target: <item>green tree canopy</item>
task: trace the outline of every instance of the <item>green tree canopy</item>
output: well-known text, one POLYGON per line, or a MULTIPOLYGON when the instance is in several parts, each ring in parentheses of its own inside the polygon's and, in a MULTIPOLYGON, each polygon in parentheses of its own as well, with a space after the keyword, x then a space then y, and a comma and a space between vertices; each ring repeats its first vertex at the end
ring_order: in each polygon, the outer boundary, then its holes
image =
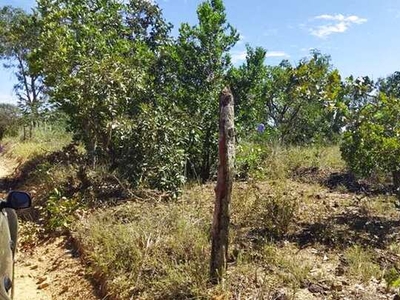
MULTIPOLYGON (((397 189, 400 187, 400 138, 400 95, 396 94, 397 81, 399 78, 396 73, 384 79, 380 79, 379 90, 375 92, 375 96, 370 94, 368 102, 359 109, 348 125, 344 134, 343 142, 341 148, 343 157, 346 161, 352 170, 361 175, 368 176, 374 171, 391 172, 393 175, 394 183, 397 189)), ((368 88, 362 90, 370 90, 368 88)))
POLYGON ((24 113, 30 116, 30 120, 34 123, 39 117, 40 112, 44 109, 44 106, 47 99, 45 87, 41 76, 37 68, 33 54, 39 46, 39 39, 40 27, 38 21, 38 16, 35 14, 27 14, 24 10, 8 6, 0 8, 0 58, 6 61, 4 67, 14 69, 17 80, 17 84, 14 87, 18 100, 19 105, 24 113))
POLYGON ((1 141, 7 132, 12 132, 18 129, 16 127, 20 113, 19 108, 14 105, 10 104, 6 104, 0 103, 0 141, 1 141))
POLYGON ((227 22, 225 10, 222 0, 208 0, 199 5, 197 12, 199 24, 192 26, 185 23, 181 25, 179 36, 174 50, 172 66, 174 70, 175 83, 170 90, 178 106, 187 114, 191 121, 188 131, 187 144, 189 156, 187 173, 199 176, 204 180, 210 179, 212 166, 216 160, 218 119, 219 95, 226 83, 226 73, 231 65, 229 51, 239 39, 237 31, 227 22))
POLYGON ((116 0, 108 1, 48 0, 39 0, 38 11, 41 17, 42 29, 40 40, 41 48, 36 52, 47 85, 50 89, 51 101, 59 106, 70 118, 70 125, 77 137, 84 141, 91 156, 111 151, 110 143, 113 130, 118 126, 118 122, 137 113, 142 102, 151 100, 143 98, 153 78, 152 67, 157 53, 156 49, 166 36, 170 26, 162 21, 160 8, 146 0, 132 0, 124 3, 116 0))
POLYGON ((255 128, 257 123, 264 122, 266 107, 263 97, 264 86, 267 76, 268 69, 265 63, 265 59, 267 51, 261 47, 253 48, 246 44, 247 51, 246 62, 238 68, 234 67, 231 68, 228 73, 228 79, 235 101, 235 111, 238 121, 238 125, 247 131, 255 128))
POLYGON ((298 65, 293 66, 287 61, 283 61, 280 65, 273 67, 269 67, 266 81, 263 93, 263 99, 267 108, 264 118, 265 122, 276 131, 280 141, 287 143, 303 144, 315 141, 319 139, 332 139, 340 131, 338 108, 341 101, 341 79, 338 71, 332 68, 330 61, 330 57, 314 51, 311 58, 306 58, 300 61, 298 65))

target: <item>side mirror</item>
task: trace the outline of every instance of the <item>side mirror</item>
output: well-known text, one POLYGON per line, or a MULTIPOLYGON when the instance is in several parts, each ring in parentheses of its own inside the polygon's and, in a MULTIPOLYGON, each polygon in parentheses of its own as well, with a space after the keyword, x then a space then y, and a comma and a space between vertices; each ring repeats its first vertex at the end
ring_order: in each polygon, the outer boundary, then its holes
POLYGON ((18 209, 22 209, 29 208, 31 205, 32 200, 29 194, 25 192, 15 191, 13 191, 8 194, 4 207, 10 208, 18 210, 18 209))

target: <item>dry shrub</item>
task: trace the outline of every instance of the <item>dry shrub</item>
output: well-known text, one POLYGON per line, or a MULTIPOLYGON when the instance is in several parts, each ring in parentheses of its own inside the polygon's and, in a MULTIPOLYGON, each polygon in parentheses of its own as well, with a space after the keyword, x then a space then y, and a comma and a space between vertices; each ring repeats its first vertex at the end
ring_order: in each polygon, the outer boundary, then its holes
POLYGON ((244 185, 234 194, 233 205, 233 222, 241 227, 248 227, 261 232, 270 237, 279 238, 286 234, 293 223, 299 207, 299 195, 292 192, 288 186, 291 183, 288 181, 271 181, 273 182, 261 184, 253 183, 244 185))
POLYGON ((181 299, 202 297, 207 289, 208 277, 209 247, 209 234, 210 222, 194 206, 171 204, 158 204, 145 203, 124 205, 114 209, 97 212, 87 220, 82 220, 76 227, 76 235, 82 246, 86 257, 92 264, 94 274, 101 274, 106 280, 108 292, 120 299, 140 298, 145 299, 181 299))

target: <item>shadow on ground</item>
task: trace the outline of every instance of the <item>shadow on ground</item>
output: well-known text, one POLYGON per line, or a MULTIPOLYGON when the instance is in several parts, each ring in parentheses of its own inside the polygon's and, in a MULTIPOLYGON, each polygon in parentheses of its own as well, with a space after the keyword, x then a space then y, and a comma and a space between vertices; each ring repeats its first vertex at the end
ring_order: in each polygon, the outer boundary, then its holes
POLYGON ((375 182, 373 179, 361 180, 356 177, 351 171, 332 172, 331 170, 323 170, 316 167, 310 167, 308 168, 300 168, 294 171, 293 174, 294 179, 306 183, 317 183, 332 190, 343 190, 344 192, 371 195, 388 194, 394 194, 394 190, 393 186, 389 181, 384 184, 375 182))
POLYGON ((329 217, 322 222, 307 224, 300 224, 301 230, 287 237, 291 241, 297 243, 300 248, 316 244, 326 245, 329 248, 337 248, 342 249, 356 244, 359 245, 381 249, 387 248, 392 243, 399 240, 400 234, 400 221, 381 217, 361 215, 360 212, 353 211, 349 211, 336 216, 329 217))

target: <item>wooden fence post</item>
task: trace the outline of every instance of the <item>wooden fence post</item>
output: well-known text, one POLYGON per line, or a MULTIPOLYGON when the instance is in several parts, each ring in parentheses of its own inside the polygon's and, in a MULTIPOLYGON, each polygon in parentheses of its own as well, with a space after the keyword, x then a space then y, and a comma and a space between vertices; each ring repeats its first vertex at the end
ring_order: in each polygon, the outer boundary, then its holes
POLYGON ((234 101, 233 96, 229 88, 225 88, 222 92, 220 98, 219 142, 219 159, 217 185, 215 189, 216 197, 213 220, 212 231, 212 243, 210 269, 210 278, 212 283, 218 283, 221 279, 226 269, 226 263, 228 252, 229 230, 230 217, 229 208, 231 200, 232 187, 234 174, 235 144, 234 117, 234 101))

